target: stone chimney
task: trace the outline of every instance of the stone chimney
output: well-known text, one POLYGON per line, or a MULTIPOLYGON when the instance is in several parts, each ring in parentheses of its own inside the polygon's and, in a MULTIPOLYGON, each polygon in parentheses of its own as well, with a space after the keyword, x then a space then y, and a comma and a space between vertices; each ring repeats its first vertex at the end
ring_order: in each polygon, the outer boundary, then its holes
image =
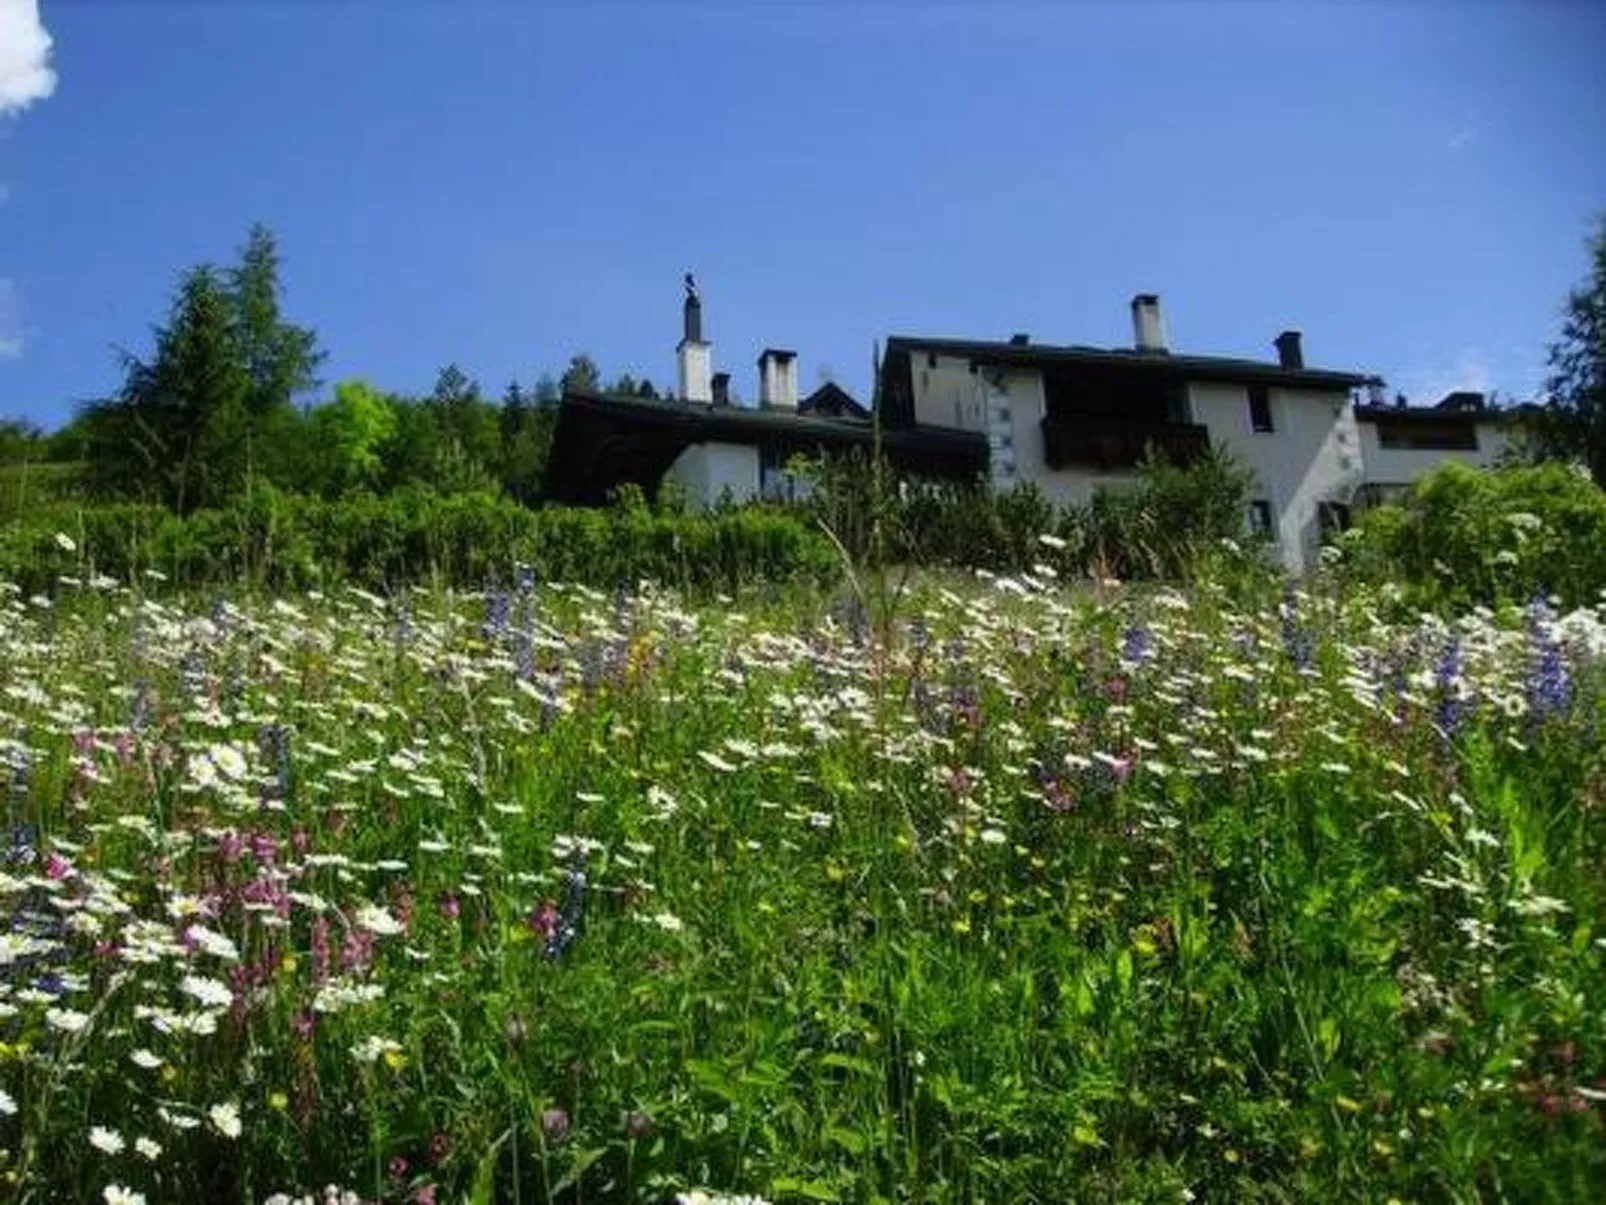
POLYGON ((702 339, 702 319, 700 298, 694 278, 687 272, 685 279, 686 294, 683 304, 683 336, 677 347, 678 394, 683 400, 707 403, 713 400, 711 373, 711 345, 702 339))
POLYGON ((1278 356, 1279 365, 1284 369, 1302 370, 1304 366, 1301 331, 1293 330, 1284 330, 1274 341, 1278 356))
POLYGON ((713 374, 711 380, 712 404, 716 406, 728 406, 730 402, 729 389, 730 373, 722 371, 713 374))
POLYGON ((1167 348, 1158 295, 1154 294, 1138 294, 1132 299, 1131 306, 1135 346, 1140 352, 1163 353, 1167 348))
POLYGON ((761 406, 766 409, 796 411, 798 402, 796 352, 767 347, 758 359, 759 379, 759 398, 761 406))

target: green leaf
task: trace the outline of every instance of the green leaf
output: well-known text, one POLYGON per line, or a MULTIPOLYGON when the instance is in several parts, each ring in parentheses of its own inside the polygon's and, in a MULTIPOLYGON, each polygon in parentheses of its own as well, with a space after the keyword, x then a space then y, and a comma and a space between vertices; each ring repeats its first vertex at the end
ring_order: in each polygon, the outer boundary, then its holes
POLYGON ((494 1196, 496 1171, 499 1160, 500 1147, 513 1133, 511 1128, 502 1133, 483 1154, 477 1167, 468 1200, 470 1205, 492 1205, 494 1196))
POLYGON ((835 1067, 869 1076, 877 1074, 876 1068, 866 1058, 834 1052, 821 1055, 819 1061, 820 1065, 827 1067, 835 1067))
POLYGON ((838 1126, 833 1125, 826 1128, 825 1135, 827 1140, 836 1144, 855 1156, 863 1155, 868 1148, 868 1140, 861 1133, 838 1126))
POLYGON ((606 1153, 606 1147, 582 1149, 573 1155, 568 1169, 563 1176, 553 1183, 551 1191, 554 1196, 578 1181, 588 1168, 606 1153))
POLYGON ((802 1180, 783 1176, 772 1181, 770 1187, 770 1192, 777 1196, 788 1194, 809 1200, 833 1202, 840 1200, 839 1194, 829 1185, 819 1180, 802 1180))

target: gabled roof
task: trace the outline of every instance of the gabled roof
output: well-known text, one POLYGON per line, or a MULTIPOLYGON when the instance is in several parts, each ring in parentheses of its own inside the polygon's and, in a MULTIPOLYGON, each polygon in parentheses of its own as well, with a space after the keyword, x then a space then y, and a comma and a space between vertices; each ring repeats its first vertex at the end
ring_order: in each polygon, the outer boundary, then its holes
POLYGON ((1381 378, 1363 373, 1304 368, 1294 369, 1275 363, 1232 358, 1073 345, 1055 345, 1013 341, 986 341, 894 335, 886 341, 886 354, 889 359, 912 352, 927 352, 964 358, 980 364, 999 364, 1043 369, 1084 365, 1105 368, 1124 368, 1190 380, 1235 383, 1257 383, 1339 391, 1379 382, 1381 378))
POLYGON ((840 419, 862 422, 870 422, 871 412, 846 391, 834 382, 828 380, 798 404, 799 413, 827 415, 840 419))

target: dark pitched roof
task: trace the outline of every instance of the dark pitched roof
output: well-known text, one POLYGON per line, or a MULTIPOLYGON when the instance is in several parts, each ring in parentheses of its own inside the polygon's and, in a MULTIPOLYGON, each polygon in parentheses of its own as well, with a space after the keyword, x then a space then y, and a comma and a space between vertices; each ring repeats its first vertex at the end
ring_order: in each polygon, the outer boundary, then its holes
POLYGON ((1275 385, 1337 390, 1346 390, 1381 380, 1375 376, 1359 373, 1305 368, 1291 369, 1276 363, 1224 357, 1190 355, 1074 345, 1058 345, 902 336, 891 336, 886 343, 887 359, 912 352, 932 352, 964 358, 983 364, 1003 364, 1042 368, 1093 365, 1101 367, 1125 367, 1195 380, 1240 383, 1262 382, 1275 385))
POLYGON ((821 415, 867 423, 871 418, 871 412, 846 391, 834 382, 827 381, 799 403, 798 413, 821 415))
MULTIPOLYGON (((617 396, 570 389, 563 393, 549 457, 544 494, 551 501, 585 504, 604 503, 611 490, 633 481, 651 494, 673 461, 688 445, 717 442, 757 446, 779 457, 871 446, 876 436, 871 425, 815 415, 660 399, 617 396)), ((923 427, 882 431, 881 450, 895 466, 912 473, 969 481, 985 472, 989 448, 981 433, 923 427)))
POLYGON ((1354 407, 1354 414, 1358 422, 1422 425, 1441 427, 1454 425, 1507 424, 1519 420, 1530 408, 1524 407, 1511 410, 1486 408, 1478 410, 1443 407, 1442 404, 1431 406, 1360 405, 1354 407))

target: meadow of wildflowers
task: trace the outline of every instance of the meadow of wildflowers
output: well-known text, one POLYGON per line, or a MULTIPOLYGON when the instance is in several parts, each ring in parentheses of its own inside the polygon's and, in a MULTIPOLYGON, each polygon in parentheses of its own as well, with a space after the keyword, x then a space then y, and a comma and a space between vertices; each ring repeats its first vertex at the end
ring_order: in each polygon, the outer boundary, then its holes
POLYGON ((0 588, 0 781, 9 810, 0 886, 0 1199, 117 1202, 1388 1200, 1599 1200, 1606 1180, 1606 603, 1385 621, 1363 595, 1061 588, 1048 574, 922 585, 891 618, 784 594, 693 605, 651 588, 613 595, 537 582, 473 597, 421 590, 234 601, 147 597, 103 579, 47 599, 0 588))

